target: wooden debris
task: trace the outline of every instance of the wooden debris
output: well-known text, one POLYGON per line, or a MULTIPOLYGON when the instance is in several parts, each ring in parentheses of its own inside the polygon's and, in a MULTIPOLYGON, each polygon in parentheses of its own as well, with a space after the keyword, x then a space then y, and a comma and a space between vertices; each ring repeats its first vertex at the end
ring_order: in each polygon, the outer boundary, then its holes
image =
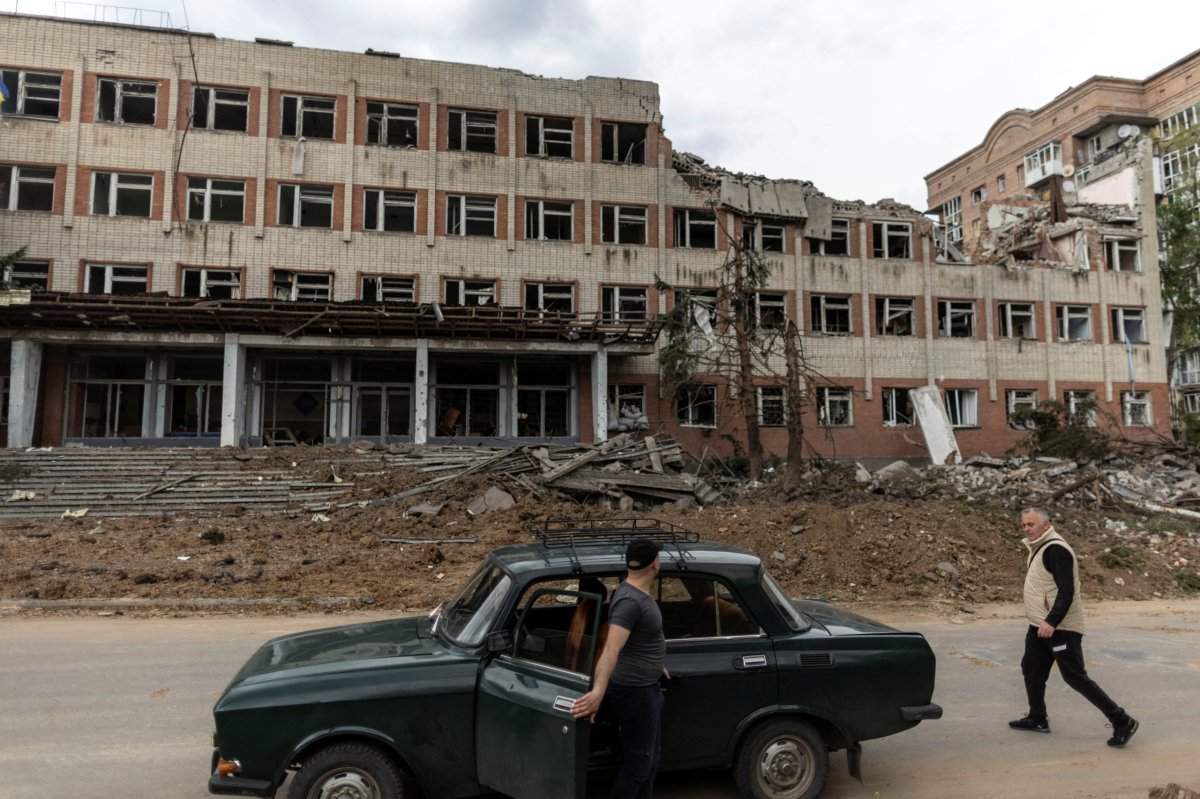
POLYGON ((444 539, 386 537, 379 539, 385 543, 389 543, 415 545, 440 545, 467 544, 473 544, 477 543, 477 537, 468 537, 444 539))

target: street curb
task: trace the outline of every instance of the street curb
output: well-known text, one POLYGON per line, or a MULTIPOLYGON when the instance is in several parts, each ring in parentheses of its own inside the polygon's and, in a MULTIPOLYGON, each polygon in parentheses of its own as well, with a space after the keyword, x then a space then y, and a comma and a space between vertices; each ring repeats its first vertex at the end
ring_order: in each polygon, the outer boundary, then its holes
POLYGON ((280 606, 301 609, 314 606, 323 608, 371 606, 375 603, 370 597, 316 597, 309 600, 302 600, 291 598, 229 599, 219 598, 170 599, 166 598, 115 598, 44 600, 34 599, 12 599, 0 598, 0 611, 40 609, 53 610, 137 609, 154 608, 170 609, 191 608, 226 608, 280 606))

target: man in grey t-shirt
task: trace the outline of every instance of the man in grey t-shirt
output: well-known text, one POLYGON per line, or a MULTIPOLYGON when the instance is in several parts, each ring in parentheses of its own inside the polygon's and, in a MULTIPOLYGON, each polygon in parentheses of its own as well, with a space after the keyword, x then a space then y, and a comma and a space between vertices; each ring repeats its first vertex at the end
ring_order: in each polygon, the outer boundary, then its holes
POLYGON ((572 713, 577 718, 587 717, 593 721, 602 703, 612 714, 618 726, 622 747, 621 766, 611 793, 612 799, 650 799, 661 754, 660 728, 663 699, 659 679, 669 676, 664 664, 665 646, 660 609, 650 593, 660 567, 658 542, 639 538, 629 544, 626 551, 627 578, 613 593, 609 614, 610 627, 607 641, 598 661, 591 690, 576 700, 572 713))

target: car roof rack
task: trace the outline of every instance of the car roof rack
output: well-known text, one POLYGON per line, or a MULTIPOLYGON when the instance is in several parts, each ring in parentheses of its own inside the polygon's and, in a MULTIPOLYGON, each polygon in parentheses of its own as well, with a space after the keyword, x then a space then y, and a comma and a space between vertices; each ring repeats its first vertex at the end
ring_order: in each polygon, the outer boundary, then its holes
POLYGON ((578 559, 577 546, 599 544, 627 544, 637 539, 646 539, 662 543, 664 551, 674 549, 673 558, 679 571, 686 571, 686 560, 689 556, 684 545, 699 542, 700 534, 669 522, 651 518, 626 517, 576 520, 551 520, 527 523, 526 529, 548 549, 568 548, 573 573, 582 573, 582 566, 578 559))

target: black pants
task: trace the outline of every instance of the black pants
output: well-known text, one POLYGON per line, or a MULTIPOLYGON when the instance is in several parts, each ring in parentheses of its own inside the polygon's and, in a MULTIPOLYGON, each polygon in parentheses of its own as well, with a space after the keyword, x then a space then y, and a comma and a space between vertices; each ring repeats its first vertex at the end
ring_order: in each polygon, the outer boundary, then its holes
POLYGON ((1052 665, 1057 662, 1061 674, 1065 682, 1094 705, 1115 725, 1125 720, 1127 714, 1087 675, 1082 650, 1082 634, 1076 632, 1056 630, 1050 638, 1039 638, 1037 632, 1038 628, 1031 625, 1028 629, 1025 641, 1025 649, 1021 664, 1028 698, 1030 716, 1046 718, 1045 691, 1052 665))
POLYGON ((611 793, 612 799, 650 799, 658 766, 661 758, 661 715, 664 699, 658 684, 649 686, 632 687, 610 684, 604 698, 605 710, 618 727, 622 750, 621 766, 611 793))

